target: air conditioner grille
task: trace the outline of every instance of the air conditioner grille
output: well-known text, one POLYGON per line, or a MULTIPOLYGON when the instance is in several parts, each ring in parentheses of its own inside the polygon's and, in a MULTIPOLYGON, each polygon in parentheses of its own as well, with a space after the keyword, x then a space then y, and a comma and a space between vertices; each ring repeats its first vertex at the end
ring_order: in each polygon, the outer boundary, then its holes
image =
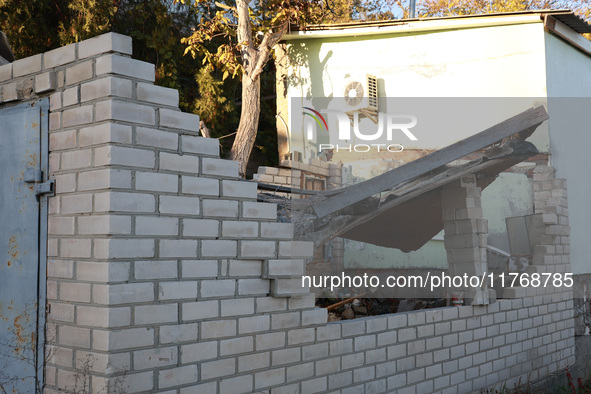
POLYGON ((375 76, 367 74, 366 76, 367 78, 368 100, 368 109, 374 111, 378 111, 378 92, 377 79, 375 76))

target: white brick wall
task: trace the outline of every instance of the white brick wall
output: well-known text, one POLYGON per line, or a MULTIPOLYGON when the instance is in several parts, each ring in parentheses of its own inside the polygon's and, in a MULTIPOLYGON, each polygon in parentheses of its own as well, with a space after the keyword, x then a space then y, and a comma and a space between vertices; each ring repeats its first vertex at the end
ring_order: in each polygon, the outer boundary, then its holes
MULTIPOLYGON (((123 383, 129 392, 250 392, 254 391, 299 393, 328 392, 466 392, 543 377, 573 363, 574 350, 571 291, 549 293, 519 288, 524 299, 504 300, 485 306, 424 310, 327 324, 327 310, 314 307, 313 299, 297 280, 313 250, 310 243, 292 241, 292 225, 277 222, 277 206, 256 201, 256 184, 238 180, 238 164, 219 158, 219 141, 197 136, 198 117, 178 112, 178 93, 152 84, 155 66, 131 59, 131 38, 111 33, 0 67, 3 102, 28 98, 16 86, 24 78, 36 78, 37 94, 51 96, 50 131, 50 175, 56 179, 57 195, 50 200, 47 297, 51 307, 48 341, 56 351, 46 367, 47 392, 61 392, 81 374, 78 357, 94 353, 97 359, 89 380, 89 392, 98 392, 117 376, 116 364, 126 369, 123 383)), ((562 182, 537 174, 540 185, 534 199, 543 216, 541 226, 549 231, 536 251, 536 264, 568 272, 568 214, 562 182), (556 189, 554 200, 545 195, 546 188, 556 189)), ((301 176, 300 169, 266 169, 260 174, 292 183, 301 176)), ((338 177, 338 170, 313 161, 318 175, 338 177)), ((486 232, 485 222, 470 223, 479 232, 486 232)), ((457 228, 467 225, 461 211, 455 223, 457 228)))

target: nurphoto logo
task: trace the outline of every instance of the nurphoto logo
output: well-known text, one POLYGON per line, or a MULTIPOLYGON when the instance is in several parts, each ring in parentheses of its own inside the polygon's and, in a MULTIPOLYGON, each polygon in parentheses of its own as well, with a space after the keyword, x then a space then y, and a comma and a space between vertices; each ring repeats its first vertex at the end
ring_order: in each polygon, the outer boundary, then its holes
MULTIPOLYGON (((307 115, 316 121, 316 122, 321 129, 323 124, 326 131, 328 132, 328 127, 327 123, 325 119, 321 114, 321 113, 313 109, 308 107, 304 107, 304 109, 312 112, 312 115, 311 113, 303 112, 303 115, 307 115)), ((309 134, 309 138, 311 138, 310 136, 309 134)))
MULTIPOLYGON (((311 141, 314 137, 314 131, 319 132, 325 131, 331 138, 331 143, 319 143, 318 151, 328 150, 356 152, 367 152, 373 148, 379 151, 400 152, 405 149, 401 144, 392 142, 402 134, 411 141, 415 141, 419 139, 409 130, 415 127, 418 121, 416 115, 378 113, 370 119, 378 125, 375 131, 368 130, 367 124, 361 131, 360 124, 360 111, 347 112, 329 109, 318 111, 309 107, 303 107, 305 111, 302 114, 310 118, 307 130, 307 138, 311 141), (336 131, 332 126, 329 133, 329 116, 336 120, 336 131), (353 144, 349 143, 353 139, 363 141, 367 143, 353 144)), ((366 115, 362 111, 362 116, 366 115)))

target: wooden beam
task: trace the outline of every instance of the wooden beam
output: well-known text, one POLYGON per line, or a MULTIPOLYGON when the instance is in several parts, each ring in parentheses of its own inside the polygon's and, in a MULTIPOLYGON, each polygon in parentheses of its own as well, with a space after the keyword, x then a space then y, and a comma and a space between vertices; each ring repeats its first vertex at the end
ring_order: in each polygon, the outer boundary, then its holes
POLYGON ((490 128, 395 169, 358 184, 346 188, 340 193, 313 206, 314 211, 318 218, 322 218, 350 205, 407 181, 478 150, 486 147, 522 131, 539 126, 543 122, 548 119, 548 115, 543 106, 539 106, 525 111, 490 128))

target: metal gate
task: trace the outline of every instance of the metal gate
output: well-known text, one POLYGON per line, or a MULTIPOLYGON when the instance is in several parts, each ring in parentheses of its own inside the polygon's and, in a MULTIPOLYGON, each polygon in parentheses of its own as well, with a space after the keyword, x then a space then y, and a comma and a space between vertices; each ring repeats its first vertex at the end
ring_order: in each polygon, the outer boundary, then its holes
POLYGON ((53 193, 53 182, 44 182, 47 175, 48 151, 48 98, 31 103, 27 103, 0 110, 0 321, 0 393, 38 393, 43 383, 44 310, 45 306, 47 224, 47 193, 53 193))

